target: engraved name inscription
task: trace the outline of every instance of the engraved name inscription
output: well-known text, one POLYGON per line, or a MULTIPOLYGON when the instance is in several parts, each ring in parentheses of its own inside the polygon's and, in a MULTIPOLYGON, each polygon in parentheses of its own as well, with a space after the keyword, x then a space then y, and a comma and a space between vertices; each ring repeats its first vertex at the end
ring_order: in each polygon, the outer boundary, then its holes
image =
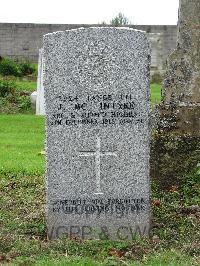
POLYGON ((140 111, 140 105, 138 101, 133 94, 97 94, 80 96, 78 95, 70 95, 66 94, 60 95, 55 97, 54 104, 54 108, 55 112, 52 114, 49 122, 51 126, 74 126, 85 125, 96 126, 100 125, 105 126, 110 126, 132 124, 140 124, 144 123, 145 116, 144 118, 140 111))

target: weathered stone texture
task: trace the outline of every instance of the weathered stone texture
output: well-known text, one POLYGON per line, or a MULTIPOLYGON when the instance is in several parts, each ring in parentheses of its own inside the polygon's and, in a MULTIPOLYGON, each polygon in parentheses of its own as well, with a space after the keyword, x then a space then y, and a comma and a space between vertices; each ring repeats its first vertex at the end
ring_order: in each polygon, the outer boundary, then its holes
POLYGON ((157 179, 160 185, 164 188, 168 188, 173 185, 178 185, 182 177, 186 175, 196 166, 200 159, 199 145, 200 137, 200 0, 180 0, 178 30, 178 37, 177 48, 170 56, 168 60, 166 75, 164 82, 162 94, 162 102, 158 109, 158 128, 154 135, 152 144, 151 163, 151 177, 157 179))
POLYGON ((200 0, 180 0, 179 16, 178 29, 178 38, 177 47, 175 51, 171 54, 168 60, 167 69, 164 85, 162 98, 163 104, 173 106, 183 102, 186 104, 195 103, 200 103, 200 0))

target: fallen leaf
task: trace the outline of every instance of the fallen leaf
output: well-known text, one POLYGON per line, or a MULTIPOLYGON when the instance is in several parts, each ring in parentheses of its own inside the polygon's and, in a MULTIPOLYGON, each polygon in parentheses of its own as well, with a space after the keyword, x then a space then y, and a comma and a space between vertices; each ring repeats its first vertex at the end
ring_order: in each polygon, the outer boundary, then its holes
POLYGON ((176 186, 172 186, 169 190, 169 192, 174 193, 178 191, 178 187, 176 186))
POLYGON ((0 255, 0 261, 2 261, 6 260, 6 256, 4 255, 0 255))
POLYGON ((115 249, 111 249, 108 253, 109 256, 112 256, 120 258, 122 257, 124 253, 122 251, 115 249))
POLYGON ((159 237, 156 235, 155 234, 152 238, 152 243, 159 244, 161 243, 159 242, 161 242, 159 237))
POLYGON ((160 200, 156 200, 158 199, 154 200, 153 199, 152 204, 155 206, 160 206, 161 203, 160 200))

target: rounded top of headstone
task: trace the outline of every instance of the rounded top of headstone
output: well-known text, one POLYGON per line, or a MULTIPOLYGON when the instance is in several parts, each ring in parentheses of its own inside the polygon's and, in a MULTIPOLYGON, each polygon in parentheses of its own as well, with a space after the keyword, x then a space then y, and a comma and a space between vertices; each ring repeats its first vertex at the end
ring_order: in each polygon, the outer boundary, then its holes
POLYGON ((52 91, 59 86, 58 90, 63 91, 62 86, 66 87, 73 83, 73 86, 79 87, 79 92, 93 87, 97 90, 101 90, 102 88, 115 89, 133 85, 133 77, 136 83, 141 83, 142 79, 148 78, 150 57, 150 45, 147 36, 145 32, 126 27, 91 27, 89 28, 82 28, 56 32, 48 34, 44 36, 44 72, 48 73, 44 77, 44 82, 46 85, 48 75, 52 75, 51 81, 52 91), (124 85, 128 83, 132 85, 124 85))
POLYGON ((128 27, 89 27, 85 28, 83 27, 79 27, 81 28, 72 29, 63 31, 59 31, 45 34, 44 37, 44 38, 48 37, 47 38, 51 36, 52 37, 58 35, 60 35, 71 32, 84 32, 82 31, 89 32, 95 32, 93 31, 99 32, 97 31, 106 32, 111 32, 116 31, 120 32, 121 31, 129 33, 127 32, 138 34, 136 33, 146 35, 146 32, 141 30, 135 29, 128 27))

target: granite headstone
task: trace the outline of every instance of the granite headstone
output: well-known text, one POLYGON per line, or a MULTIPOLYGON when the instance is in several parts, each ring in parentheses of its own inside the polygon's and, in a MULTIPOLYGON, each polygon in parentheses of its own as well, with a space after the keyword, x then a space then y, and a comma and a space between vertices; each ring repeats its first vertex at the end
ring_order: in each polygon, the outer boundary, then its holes
POLYGON ((149 179, 150 109, 150 54, 149 43, 145 33, 128 28, 95 28, 83 28, 48 34, 44 36, 44 76, 46 111, 46 146, 47 162, 46 167, 47 189, 47 207, 48 235, 49 239, 54 239, 64 234, 70 238, 93 239, 107 239, 128 240, 132 239, 137 235, 148 235, 150 224, 150 207, 149 200, 150 196, 149 179))

